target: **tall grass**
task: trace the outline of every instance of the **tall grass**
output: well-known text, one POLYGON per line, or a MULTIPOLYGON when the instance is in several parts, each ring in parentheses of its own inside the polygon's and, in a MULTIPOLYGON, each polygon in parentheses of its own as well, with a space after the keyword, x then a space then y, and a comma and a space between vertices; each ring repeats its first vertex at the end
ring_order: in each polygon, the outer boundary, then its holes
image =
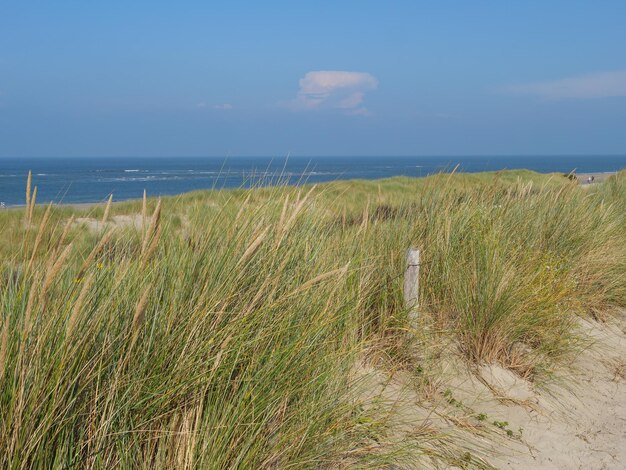
POLYGON ((125 203, 91 211, 92 218, 101 222, 96 233, 72 221, 70 208, 35 208, 33 194, 27 210, 0 212, 0 308, 0 465, 4 468, 38 467, 241 468, 293 468, 377 466, 401 457, 386 441, 383 418, 368 412, 359 399, 353 372, 356 363, 380 355, 407 366, 427 355, 442 331, 451 336, 460 354, 470 362, 495 361, 526 377, 538 379, 575 348, 575 315, 603 315, 612 307, 626 305, 626 226, 624 218, 626 175, 620 174, 596 190, 585 192, 564 178, 507 172, 481 175, 440 175, 420 180, 400 178, 375 182, 341 182, 315 187, 281 187, 195 193, 174 198, 125 203), (423 255, 420 324, 410 324, 401 296, 405 249, 411 245, 420 246, 423 255), (109 222, 119 213, 140 213, 142 228, 122 227, 109 222), (418 344, 406 340, 418 333, 426 340, 418 344))

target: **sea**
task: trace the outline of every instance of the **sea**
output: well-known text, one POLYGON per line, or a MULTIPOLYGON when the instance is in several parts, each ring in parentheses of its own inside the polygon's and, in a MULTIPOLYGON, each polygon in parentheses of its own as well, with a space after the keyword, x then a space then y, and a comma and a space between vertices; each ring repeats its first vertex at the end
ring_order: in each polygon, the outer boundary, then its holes
POLYGON ((305 157, 180 157, 160 158, 136 157, 0 158, 0 208, 25 204, 25 188, 28 171, 32 171, 32 184, 37 186, 37 201, 43 203, 53 201, 57 203, 90 203, 104 201, 112 194, 115 201, 140 198, 146 189, 148 196, 173 195, 195 190, 247 187, 258 185, 315 183, 351 179, 377 179, 398 176, 421 177, 436 173, 453 171, 476 172, 510 169, 530 169, 538 172, 585 173, 611 172, 626 168, 626 155, 607 156, 460 156, 436 157, 432 156, 305 157))

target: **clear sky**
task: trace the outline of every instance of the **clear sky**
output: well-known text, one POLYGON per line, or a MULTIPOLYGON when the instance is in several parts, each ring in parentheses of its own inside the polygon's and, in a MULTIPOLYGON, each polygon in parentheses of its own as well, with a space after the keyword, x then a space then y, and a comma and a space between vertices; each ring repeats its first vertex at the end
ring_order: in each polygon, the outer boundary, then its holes
POLYGON ((0 4, 0 156, 102 156, 369 155, 626 154, 626 0, 455 1, 266 1, 261 2, 64 1, 3 0, 0 4))

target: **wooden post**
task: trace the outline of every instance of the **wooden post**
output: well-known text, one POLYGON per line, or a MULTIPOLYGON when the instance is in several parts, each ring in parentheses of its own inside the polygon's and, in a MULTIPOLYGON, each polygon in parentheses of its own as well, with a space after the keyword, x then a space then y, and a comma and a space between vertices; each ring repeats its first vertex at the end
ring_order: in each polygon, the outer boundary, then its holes
POLYGON ((412 247, 408 249, 406 257, 406 268, 404 280, 404 295, 405 305, 409 310, 409 317, 412 321, 417 319, 417 310, 419 303, 419 278, 420 256, 420 251, 412 247))

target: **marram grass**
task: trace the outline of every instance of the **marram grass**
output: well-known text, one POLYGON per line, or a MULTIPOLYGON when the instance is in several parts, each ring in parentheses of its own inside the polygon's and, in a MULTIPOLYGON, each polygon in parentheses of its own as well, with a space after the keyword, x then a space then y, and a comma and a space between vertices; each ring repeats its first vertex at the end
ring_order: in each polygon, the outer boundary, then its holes
POLYGON ((313 187, 279 187, 191 193, 158 201, 147 199, 93 209, 88 216, 100 222, 96 233, 75 220, 86 215, 66 207, 38 207, 29 174, 26 209, 0 211, 0 467, 5 468, 306 468, 379 467, 392 462, 407 462, 423 453, 446 460, 451 448, 426 452, 419 439, 400 448, 384 436, 393 431, 360 400, 353 372, 358 362, 383 355, 388 363, 410 368, 424 365, 443 335, 452 340, 460 355, 470 362, 497 362, 534 381, 567 358, 576 346, 575 315, 604 315, 613 307, 626 306, 626 174, 586 191, 557 175, 545 176, 524 171, 475 175, 438 175, 423 179, 339 182, 313 187), (422 249, 419 325, 409 324, 402 298, 403 255, 410 245, 422 249), (138 214, 143 223, 137 228, 112 223, 120 214, 138 214))

